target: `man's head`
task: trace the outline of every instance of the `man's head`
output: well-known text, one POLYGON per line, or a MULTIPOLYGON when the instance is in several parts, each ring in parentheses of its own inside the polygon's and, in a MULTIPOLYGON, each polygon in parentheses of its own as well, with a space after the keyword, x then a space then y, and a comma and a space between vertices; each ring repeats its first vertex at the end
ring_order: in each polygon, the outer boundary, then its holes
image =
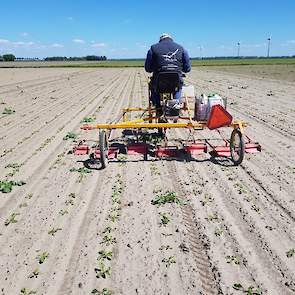
POLYGON ((168 38, 171 39, 172 39, 171 35, 167 34, 169 33, 164 33, 162 34, 161 35, 159 41, 159 42, 163 40, 168 38))

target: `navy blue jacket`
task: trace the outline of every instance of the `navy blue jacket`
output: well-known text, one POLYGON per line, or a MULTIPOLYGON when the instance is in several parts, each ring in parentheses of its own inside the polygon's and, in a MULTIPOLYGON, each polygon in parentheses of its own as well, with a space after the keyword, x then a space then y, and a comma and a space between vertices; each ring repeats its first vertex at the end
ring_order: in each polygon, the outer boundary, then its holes
POLYGON ((189 56, 186 50, 180 45, 174 42, 169 38, 165 38, 165 39, 151 46, 150 50, 148 51, 145 63, 145 70, 150 73, 152 72, 155 74, 164 71, 176 71, 180 73, 183 72, 188 72, 191 70, 191 66, 189 56))

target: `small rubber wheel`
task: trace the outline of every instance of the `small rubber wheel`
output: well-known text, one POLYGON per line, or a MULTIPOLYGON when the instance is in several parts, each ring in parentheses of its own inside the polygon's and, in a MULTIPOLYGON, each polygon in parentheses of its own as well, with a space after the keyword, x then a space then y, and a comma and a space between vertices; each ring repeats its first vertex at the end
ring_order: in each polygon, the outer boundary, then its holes
POLYGON ((230 143, 230 148, 231 158, 235 166, 241 164, 244 158, 245 152, 245 144, 243 135, 239 129, 234 129, 231 134, 230 143))
POLYGON ((105 130, 101 130, 99 133, 99 139, 100 157, 101 167, 102 169, 106 168, 106 167, 108 163, 108 139, 105 130))

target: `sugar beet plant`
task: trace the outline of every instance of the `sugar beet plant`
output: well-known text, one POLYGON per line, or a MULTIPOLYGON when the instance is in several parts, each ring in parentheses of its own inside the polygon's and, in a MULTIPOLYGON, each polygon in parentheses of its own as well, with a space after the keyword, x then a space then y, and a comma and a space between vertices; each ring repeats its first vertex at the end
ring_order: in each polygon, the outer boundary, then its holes
MULTIPOLYGON (((98 251, 98 256, 97 258, 98 262, 98 266, 94 270, 97 278, 102 278, 104 279, 111 274, 111 268, 109 264, 113 257, 113 253, 110 247, 117 243, 116 237, 113 234, 114 227, 112 225, 108 225, 102 232, 103 236, 100 244, 105 247, 109 247, 109 249, 106 248, 98 251)), ((111 198, 112 202, 112 206, 107 218, 112 224, 116 223, 120 217, 120 213, 121 197, 123 190, 123 183, 121 175, 117 174, 115 178, 115 183, 112 188, 112 193, 111 198)), ((105 288, 105 292, 94 289, 92 294, 111 294, 109 290, 105 288)))

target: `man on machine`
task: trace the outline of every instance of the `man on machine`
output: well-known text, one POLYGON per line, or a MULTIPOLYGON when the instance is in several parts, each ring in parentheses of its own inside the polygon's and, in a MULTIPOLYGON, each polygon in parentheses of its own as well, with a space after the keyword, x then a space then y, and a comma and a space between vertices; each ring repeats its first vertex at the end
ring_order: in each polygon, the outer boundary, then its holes
POLYGON ((145 70, 150 73, 153 73, 151 84, 151 101, 156 107, 159 113, 161 107, 160 102, 160 94, 158 93, 156 85, 159 73, 164 72, 177 72, 179 75, 180 83, 180 87, 177 91, 173 93, 173 99, 170 103, 170 107, 179 114, 180 104, 181 91, 181 87, 183 84, 182 72, 188 73, 191 69, 191 66, 189 56, 187 51, 180 45, 174 42, 172 38, 169 34, 163 33, 160 37, 159 42, 151 46, 151 47, 147 53, 147 56, 145 62, 145 70))

